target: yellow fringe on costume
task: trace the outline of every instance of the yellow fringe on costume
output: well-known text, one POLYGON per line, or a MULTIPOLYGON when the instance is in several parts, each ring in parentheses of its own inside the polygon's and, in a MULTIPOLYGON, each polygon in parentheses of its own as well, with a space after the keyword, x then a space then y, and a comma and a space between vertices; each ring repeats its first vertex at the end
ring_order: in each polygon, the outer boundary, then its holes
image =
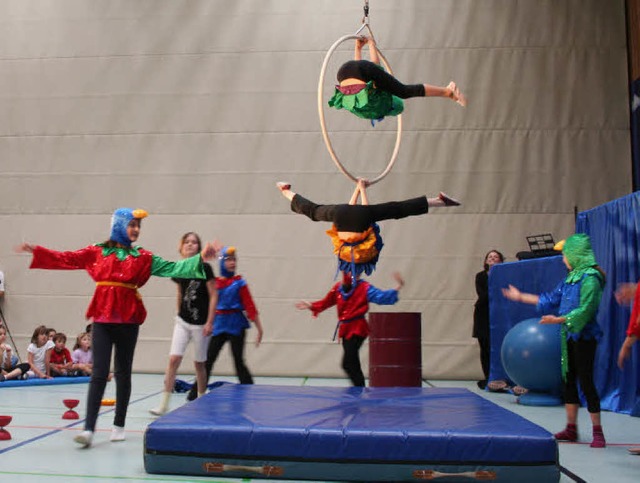
POLYGON ((380 253, 376 247, 376 236, 373 227, 369 227, 366 231, 350 237, 346 240, 339 238, 335 225, 330 229, 325 232, 331 237, 334 248, 334 253, 342 260, 346 262, 351 262, 353 256, 353 260, 356 264, 369 262, 374 259, 380 253), (344 246, 346 243, 355 243, 355 246, 344 246))

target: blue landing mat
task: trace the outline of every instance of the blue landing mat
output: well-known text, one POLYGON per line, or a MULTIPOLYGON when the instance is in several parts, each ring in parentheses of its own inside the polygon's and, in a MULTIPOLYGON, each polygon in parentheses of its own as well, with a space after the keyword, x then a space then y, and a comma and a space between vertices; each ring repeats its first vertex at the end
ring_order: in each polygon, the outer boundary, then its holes
POLYGON ((89 376, 80 376, 78 377, 58 377, 50 379, 40 379, 38 378, 22 380, 9 380, 0 382, 0 388, 7 387, 39 386, 50 385, 72 384, 87 383, 91 380, 89 376))
POLYGON ((459 481, 460 477, 526 482, 559 481, 558 450, 553 435, 542 428, 464 389, 446 388, 350 388, 267 386, 227 384, 212 390, 209 394, 162 417, 149 425, 145 433, 145 469, 151 473, 314 480, 365 481, 411 481, 436 478, 440 481, 459 481))

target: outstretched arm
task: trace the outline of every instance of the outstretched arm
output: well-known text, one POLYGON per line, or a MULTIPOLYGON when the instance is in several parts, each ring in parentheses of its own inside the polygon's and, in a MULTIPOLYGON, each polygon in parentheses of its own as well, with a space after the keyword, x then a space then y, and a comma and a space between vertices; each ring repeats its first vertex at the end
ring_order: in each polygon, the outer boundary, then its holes
POLYGON ((632 347, 638 339, 636 335, 629 335, 625 340, 619 352, 617 363, 619 368, 622 370, 624 366, 625 361, 630 357, 632 347))
POLYGON ((25 242, 15 247, 15 252, 20 253, 33 253, 35 247, 36 246, 25 242))
POLYGON ((369 182, 363 178, 359 178, 357 184, 358 184, 358 188, 362 197, 361 205, 367 205, 369 204, 368 197, 366 192, 366 188, 369 186, 369 182))
POLYGON ((537 305, 539 300, 539 296, 534 294, 524 293, 519 290, 513 285, 509 285, 507 289, 502 289, 503 296, 508 299, 512 301, 524 303, 532 305, 537 305))
POLYGON ((258 313, 256 313, 254 319, 252 320, 257 330, 257 333, 255 343, 255 347, 259 347, 263 337, 263 329, 260 318, 258 313))
POLYGON ((353 194, 349 202, 349 205, 356 205, 361 194, 362 198, 361 205, 369 205, 368 198, 366 192, 366 188, 369 184, 369 182, 362 178, 358 178, 357 184, 353 194))
POLYGON ((349 205, 353 205, 357 204, 358 200, 360 196, 360 192, 361 192, 359 184, 358 184, 355 189, 350 200, 349 201, 349 205))
POLYGON ((364 36, 362 36, 357 38, 355 42, 354 55, 354 60, 362 60, 362 50, 363 46, 367 43, 367 38, 364 36))
POLYGON ((393 275, 393 277, 397 283, 396 290, 399 291, 404 286, 404 282, 405 283, 403 278, 399 272, 394 272, 393 275))
POLYGON ((372 62, 378 65, 380 64, 380 59, 378 50, 376 44, 375 40, 372 38, 368 38, 367 43, 369 47, 369 55, 371 62, 372 62))

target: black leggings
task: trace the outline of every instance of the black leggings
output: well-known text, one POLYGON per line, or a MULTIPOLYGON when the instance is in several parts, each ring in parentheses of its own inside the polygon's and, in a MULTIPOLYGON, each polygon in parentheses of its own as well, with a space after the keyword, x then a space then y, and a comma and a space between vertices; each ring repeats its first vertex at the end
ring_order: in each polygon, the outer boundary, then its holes
POLYGON ((361 367, 359 356, 359 351, 365 340, 364 337, 353 335, 348 339, 342 338, 342 344, 344 352, 342 363, 342 367, 355 387, 365 387, 365 379, 361 367))
POLYGON ((425 89, 423 84, 414 84, 406 85, 397 80, 397 79, 382 69, 376 64, 367 60, 351 60, 342 65, 337 74, 337 80, 341 83, 344 79, 351 78, 359 79, 364 82, 374 81, 376 88, 388 92, 397 97, 404 99, 415 97, 425 97, 425 89))
POLYGON ((132 364, 139 331, 139 324, 94 323, 92 327, 92 338, 93 368, 88 393, 85 426, 85 430, 95 431, 96 422, 101 405, 109 372, 113 346, 115 346, 114 373, 116 388, 116 400, 114 426, 124 427, 131 391, 131 380, 132 364))
POLYGON ((397 219, 424 214, 428 213, 428 202, 425 196, 407 200, 368 205, 351 205, 347 204, 327 205, 318 205, 296 193, 291 202, 291 210, 297 213, 305 215, 314 221, 328 221, 334 223, 338 231, 359 232, 364 232, 375 222, 388 219, 397 219))
POLYGON ((29 371, 31 367, 29 363, 20 363, 10 368, 12 369, 6 372, 12 372, 13 370, 18 369, 21 371, 22 376, 29 371))
POLYGON ((568 356, 568 370, 564 387, 564 402, 567 404, 580 404, 577 382, 578 381, 587 401, 588 412, 592 413, 596 413, 600 412, 600 400, 593 379, 593 369, 597 344, 597 340, 581 340, 575 341, 570 338, 567 342, 568 356))
POLYGON ((490 370, 490 337, 479 337, 477 338, 480 349, 480 357, 481 365, 485 381, 488 381, 490 370))

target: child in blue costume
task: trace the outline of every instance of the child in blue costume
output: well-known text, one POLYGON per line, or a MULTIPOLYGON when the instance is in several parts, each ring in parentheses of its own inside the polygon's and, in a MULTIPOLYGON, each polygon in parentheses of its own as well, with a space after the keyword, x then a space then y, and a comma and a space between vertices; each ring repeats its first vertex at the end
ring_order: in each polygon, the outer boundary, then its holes
POLYGON ((447 87, 439 87, 427 84, 418 84, 406 85, 400 82, 382 68, 374 39, 365 37, 358 37, 355 46, 354 59, 347 62, 340 67, 337 74, 338 84, 335 89, 333 97, 328 102, 329 106, 338 109, 345 109, 362 118, 373 120, 381 120, 386 116, 396 116, 403 112, 404 107, 402 99, 417 97, 445 97, 453 100, 462 106, 466 106, 466 100, 454 82, 450 82, 447 87), (370 61, 362 60, 362 48, 365 44, 369 44, 370 61))
POLYGON ((587 406, 593 426, 593 440, 590 447, 599 448, 605 447, 606 443, 601 424, 599 396, 593 380, 593 368, 598 339, 602 336, 602 331, 596 321, 597 314, 605 281, 605 275, 596 262, 589 238, 586 234, 576 234, 557 244, 556 249, 562 249, 563 260, 569 271, 567 277, 553 291, 539 295, 523 293, 510 284, 507 289, 503 289, 503 295, 509 300, 536 305, 540 313, 557 315, 543 315, 540 324, 561 324, 563 395, 567 418, 567 424, 564 430, 554 435, 556 439, 562 441, 578 441, 577 418, 580 402, 577 383, 579 382, 587 401, 587 406))
MULTIPOLYGON (((244 361, 244 350, 246 330, 250 328, 249 320, 254 323, 258 332, 255 343, 257 348, 262 340, 263 330, 260 318, 246 281, 240 275, 236 275, 236 248, 231 246, 225 246, 220 253, 220 272, 221 276, 216 278, 216 288, 218 292, 218 298, 213 326, 212 336, 208 348, 207 359, 205 365, 207 380, 222 348, 227 341, 231 344, 232 353, 237 376, 241 384, 253 384, 253 379, 244 361)), ((188 395, 188 400, 197 397, 195 384, 188 395)))

